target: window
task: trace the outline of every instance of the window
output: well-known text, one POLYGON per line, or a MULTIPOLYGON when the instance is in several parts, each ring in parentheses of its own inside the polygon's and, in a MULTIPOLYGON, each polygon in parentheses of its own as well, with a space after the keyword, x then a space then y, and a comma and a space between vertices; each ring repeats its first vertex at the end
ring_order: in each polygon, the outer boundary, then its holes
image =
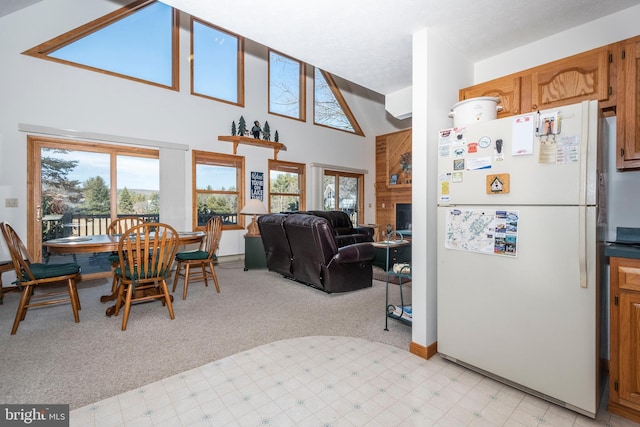
POLYGON ((296 60, 273 51, 269 50, 269 113, 276 114, 304 121, 306 120, 306 98, 305 81, 304 64, 296 60))
POLYGON ((363 136, 365 136, 358 124, 331 75, 315 67, 314 78, 314 124, 330 127, 363 136))
POLYGON ((269 211, 275 213, 291 211, 305 210, 305 164, 286 162, 274 160, 269 160, 269 182, 268 186, 269 190, 269 211))
POLYGON ((149 0, 140 0, 75 29, 24 52, 25 54, 116 76, 178 90, 178 12, 163 3, 149 0))
POLYGON ((132 214, 149 217, 148 220, 157 220, 159 213, 159 162, 157 150, 143 149, 133 149, 105 144, 98 144, 66 142, 45 142, 41 144, 40 161, 41 167, 42 215, 79 215, 85 217, 87 222, 95 222, 88 230, 88 224, 79 224, 80 235, 102 234, 107 231, 103 225, 121 215, 132 214), (104 217, 104 221, 97 220, 104 217))
POLYGON ((193 207, 194 229, 203 229, 209 219, 215 215, 223 216, 223 229, 236 229, 243 228, 244 224, 238 222, 238 212, 242 209, 244 198, 244 157, 193 150, 193 207))
POLYGON ((356 225, 363 222, 364 218, 360 215, 364 212, 363 194, 364 182, 364 174, 352 173, 339 171, 325 170, 323 180, 323 210, 337 210, 346 212, 350 217, 353 224, 356 225))
POLYGON ((191 60, 192 80, 192 94, 206 97, 242 106, 244 105, 243 80, 243 39, 208 24, 192 18, 191 22, 192 44, 191 60))

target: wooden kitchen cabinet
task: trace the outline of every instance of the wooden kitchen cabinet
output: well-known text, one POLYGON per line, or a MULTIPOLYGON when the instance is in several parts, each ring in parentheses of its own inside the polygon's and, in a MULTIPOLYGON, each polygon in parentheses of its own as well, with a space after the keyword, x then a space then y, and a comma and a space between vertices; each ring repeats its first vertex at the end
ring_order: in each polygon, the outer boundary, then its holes
POLYGON ((616 164, 616 169, 635 169, 640 168, 640 86, 639 82, 640 76, 640 36, 619 43, 619 49, 617 53, 617 74, 616 78, 617 84, 617 122, 616 147, 617 151, 616 164))
POLYGON ((608 102, 613 89, 610 85, 610 64, 612 49, 609 45, 565 58, 503 77, 459 90, 460 100, 481 96, 498 96, 504 109, 497 117, 504 117, 576 103, 586 100, 596 99, 602 102, 608 102))
POLYGON ((521 98, 522 82, 523 78, 519 75, 511 75, 459 90, 459 95, 460 101, 478 97, 496 97, 500 99, 498 105, 502 107, 502 111, 497 112, 497 118, 500 118, 520 114, 521 110, 521 98))
POLYGON ((481 96, 496 96, 500 98, 503 111, 498 114, 498 118, 568 105, 586 100, 598 100, 600 107, 605 115, 616 114, 617 119, 616 134, 616 169, 621 170, 640 170, 640 36, 632 38, 598 48, 459 90, 459 100, 463 100, 481 96))
POLYGON ((640 422, 640 259, 610 257, 610 349, 609 372, 610 389, 608 411, 630 419, 636 422, 640 422))
POLYGON ((610 51, 609 47, 605 46, 536 67, 531 70, 531 111, 541 110, 588 100, 608 101, 610 87, 609 82, 609 69, 610 51))

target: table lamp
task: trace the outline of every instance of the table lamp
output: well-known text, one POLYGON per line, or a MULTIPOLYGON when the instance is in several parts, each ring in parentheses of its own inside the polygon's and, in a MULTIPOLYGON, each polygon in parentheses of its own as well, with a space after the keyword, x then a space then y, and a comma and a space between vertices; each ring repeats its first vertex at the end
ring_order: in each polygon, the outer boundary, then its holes
POLYGON ((268 213, 263 203, 258 199, 250 199, 247 203, 241 210, 238 214, 247 215, 253 215, 251 223, 247 227, 248 232, 244 236, 251 236, 255 237, 260 236, 258 225, 256 221, 257 215, 263 215, 268 213))

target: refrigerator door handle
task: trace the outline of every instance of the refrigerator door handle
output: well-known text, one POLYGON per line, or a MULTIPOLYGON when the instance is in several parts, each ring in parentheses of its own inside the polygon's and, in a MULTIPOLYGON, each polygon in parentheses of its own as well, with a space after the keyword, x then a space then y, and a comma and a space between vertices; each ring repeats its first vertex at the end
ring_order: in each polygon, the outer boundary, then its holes
POLYGON ((587 233, 586 226, 587 220, 586 216, 587 212, 586 206, 578 206, 578 256, 579 265, 580 283, 580 287, 584 288, 588 288, 588 284, 587 247, 586 237, 587 233))

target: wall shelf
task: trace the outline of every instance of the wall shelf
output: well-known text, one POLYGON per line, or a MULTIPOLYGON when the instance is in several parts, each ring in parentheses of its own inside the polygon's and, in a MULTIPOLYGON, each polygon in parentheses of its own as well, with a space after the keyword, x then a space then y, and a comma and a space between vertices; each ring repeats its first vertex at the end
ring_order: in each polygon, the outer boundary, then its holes
POLYGON ((273 149, 274 151, 274 160, 277 160, 277 156, 279 151, 285 151, 288 149, 285 145, 278 142, 275 142, 263 140, 257 138, 241 136, 218 136, 218 141, 224 141, 233 143, 233 155, 237 154, 237 147, 239 144, 243 144, 256 146, 273 149))

